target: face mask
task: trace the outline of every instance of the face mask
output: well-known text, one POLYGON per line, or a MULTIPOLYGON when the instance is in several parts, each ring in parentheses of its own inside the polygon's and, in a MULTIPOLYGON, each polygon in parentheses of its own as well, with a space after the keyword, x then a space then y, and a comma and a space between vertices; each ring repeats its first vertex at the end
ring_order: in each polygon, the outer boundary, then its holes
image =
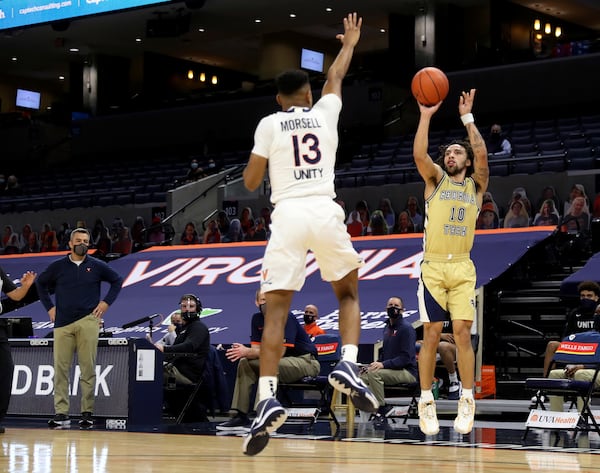
POLYGON ((195 170, 196 169, 198 168, 198 164, 196 163, 192 163, 191 166, 191 168, 195 170))
POLYGON ((305 313, 303 317, 305 325, 308 325, 314 322, 315 320, 315 316, 311 314, 307 314, 305 313))
POLYGON ((215 167, 215 163, 209 163, 208 166, 209 168, 213 168, 215 167))
POLYGON ((259 309, 263 316, 267 315, 266 314, 266 303, 264 303, 259 305, 259 309))
POLYGON ((88 246, 84 244, 80 244, 78 245, 74 245, 73 248, 74 253, 79 256, 83 256, 87 254, 88 248, 88 246))
POLYGON ((586 312, 593 312, 598 304, 598 301, 596 301, 589 299, 581 299, 579 304, 581 309, 586 312))
POLYGON ((401 316, 402 310, 396 307, 390 307, 388 308, 387 309, 387 314, 389 318, 397 319, 397 318, 401 316))

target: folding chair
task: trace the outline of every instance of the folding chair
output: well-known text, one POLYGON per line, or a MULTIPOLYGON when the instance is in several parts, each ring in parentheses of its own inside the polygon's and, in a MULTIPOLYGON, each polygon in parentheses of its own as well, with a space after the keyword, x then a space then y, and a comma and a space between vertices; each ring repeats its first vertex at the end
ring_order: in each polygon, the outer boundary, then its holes
MULTIPOLYGON (((169 393, 170 395, 165 396, 170 402, 179 405, 177 393, 187 392, 187 396, 183 405, 176 418, 176 424, 180 424, 192 406, 193 403, 196 399, 204 381, 204 375, 197 382, 189 385, 185 384, 177 384, 167 381, 166 390, 165 394, 169 393)), ((199 355, 195 353, 174 353, 164 356, 169 359, 165 363, 173 363, 177 358, 186 357, 196 357, 199 355)), ((207 359, 205 363, 209 363, 207 359)))
POLYGON ((568 364, 583 364, 588 369, 595 369, 591 381, 585 381, 572 379, 530 378, 526 379, 525 388, 536 393, 534 402, 528 418, 523 438, 525 440, 531 427, 549 429, 570 430, 576 433, 594 431, 600 435, 600 428, 591 409, 591 399, 600 369, 600 332, 591 331, 570 335, 561 342, 553 358, 557 366, 564 366, 568 364), (568 424, 566 419, 561 423, 554 420, 555 416, 547 415, 552 411, 546 411, 541 398, 542 395, 553 395, 571 398, 570 410, 576 403, 579 397, 583 402, 583 406, 576 416, 576 420, 568 424), (541 418, 548 419, 548 423, 542 423, 541 418))
POLYGON ((319 375, 312 377, 305 377, 293 383, 278 383, 278 397, 283 406, 288 409, 288 419, 309 420, 309 429, 313 426, 317 418, 324 415, 336 425, 336 434, 340 427, 339 422, 331 405, 335 389, 329 384, 328 375, 334 368, 341 358, 341 342, 339 336, 330 334, 315 336, 314 343, 317 348, 318 358, 321 368, 319 375), (308 399, 303 396, 308 390, 318 393, 319 399, 308 399), (302 393, 302 400, 297 400, 298 396, 294 396, 294 391, 302 393))
POLYGON ((420 394, 421 391, 419 382, 416 381, 412 383, 403 383, 395 385, 386 385, 384 388, 386 403, 393 407, 386 413, 386 417, 395 422, 394 418, 403 418, 403 424, 407 423, 408 418, 418 418, 418 402, 417 398, 420 394), (394 398, 397 397, 406 397, 410 398, 409 405, 405 408, 400 408, 401 404, 387 398, 394 398))

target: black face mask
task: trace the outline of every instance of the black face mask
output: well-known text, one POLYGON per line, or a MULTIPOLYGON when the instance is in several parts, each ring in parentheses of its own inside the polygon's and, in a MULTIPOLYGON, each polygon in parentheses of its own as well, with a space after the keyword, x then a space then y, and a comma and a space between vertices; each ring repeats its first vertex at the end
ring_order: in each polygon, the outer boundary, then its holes
POLYGON ((87 254, 88 248, 88 246, 84 244, 80 244, 78 245, 74 245, 73 248, 74 253, 79 256, 83 256, 87 254))
POLYGON ((316 317, 314 315, 305 313, 303 317, 305 325, 308 325, 314 322, 316 317))
POLYGON ((579 305, 580 308, 585 312, 594 312, 598 304, 598 301, 595 301, 591 299, 581 299, 579 305))

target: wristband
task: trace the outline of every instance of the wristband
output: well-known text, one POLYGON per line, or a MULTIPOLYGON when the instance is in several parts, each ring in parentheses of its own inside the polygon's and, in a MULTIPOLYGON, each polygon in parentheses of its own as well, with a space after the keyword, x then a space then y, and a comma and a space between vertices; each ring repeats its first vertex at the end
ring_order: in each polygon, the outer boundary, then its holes
POLYGON ((463 124, 464 125, 466 126, 467 124, 475 122, 474 121, 474 117, 472 113, 469 113, 465 114, 460 116, 462 117, 460 117, 463 124))

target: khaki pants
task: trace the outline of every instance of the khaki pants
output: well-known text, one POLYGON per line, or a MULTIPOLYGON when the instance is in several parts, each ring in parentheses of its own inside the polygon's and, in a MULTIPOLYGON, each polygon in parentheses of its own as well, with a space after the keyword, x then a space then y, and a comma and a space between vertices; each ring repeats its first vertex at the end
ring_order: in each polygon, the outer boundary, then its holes
POLYGON ((53 351, 54 361, 54 406, 56 414, 69 414, 69 377, 75 351, 77 353, 78 363, 80 367, 81 412, 94 412, 96 376, 96 360, 99 330, 99 323, 97 318, 90 314, 66 326, 54 329, 54 347, 53 351))
POLYGON ((368 385, 381 406, 385 405, 385 398, 384 391, 385 385, 391 385, 389 386, 405 383, 411 383, 416 382, 416 378, 411 373, 405 369, 400 370, 388 369, 382 369, 375 371, 369 371, 361 375, 361 379, 368 385))
MULTIPOLYGON (((595 370, 591 369, 579 369, 574 373, 573 379, 579 381, 585 381, 589 382, 592 380, 595 370)), ((553 411, 563 411, 564 401, 564 397, 560 396, 549 396, 551 409, 553 411)), ((549 374, 549 378, 554 379, 566 379, 566 375, 563 369, 554 369, 549 374)), ((583 407, 583 401, 579 396, 577 399, 577 408, 580 413, 583 407)), ((600 377, 599 375, 595 382, 595 386, 597 389, 600 385, 600 377)))
MULTIPOLYGON (((259 376, 259 360, 255 359, 249 360, 243 357, 239 362, 236 375, 236 380, 231 408, 247 415, 250 407, 250 398, 253 385, 257 383, 259 376)), ((306 376, 317 376, 320 370, 320 363, 311 355, 303 355, 299 357, 283 357, 280 361, 278 367, 278 381, 282 383, 288 383, 297 381, 306 376)))

